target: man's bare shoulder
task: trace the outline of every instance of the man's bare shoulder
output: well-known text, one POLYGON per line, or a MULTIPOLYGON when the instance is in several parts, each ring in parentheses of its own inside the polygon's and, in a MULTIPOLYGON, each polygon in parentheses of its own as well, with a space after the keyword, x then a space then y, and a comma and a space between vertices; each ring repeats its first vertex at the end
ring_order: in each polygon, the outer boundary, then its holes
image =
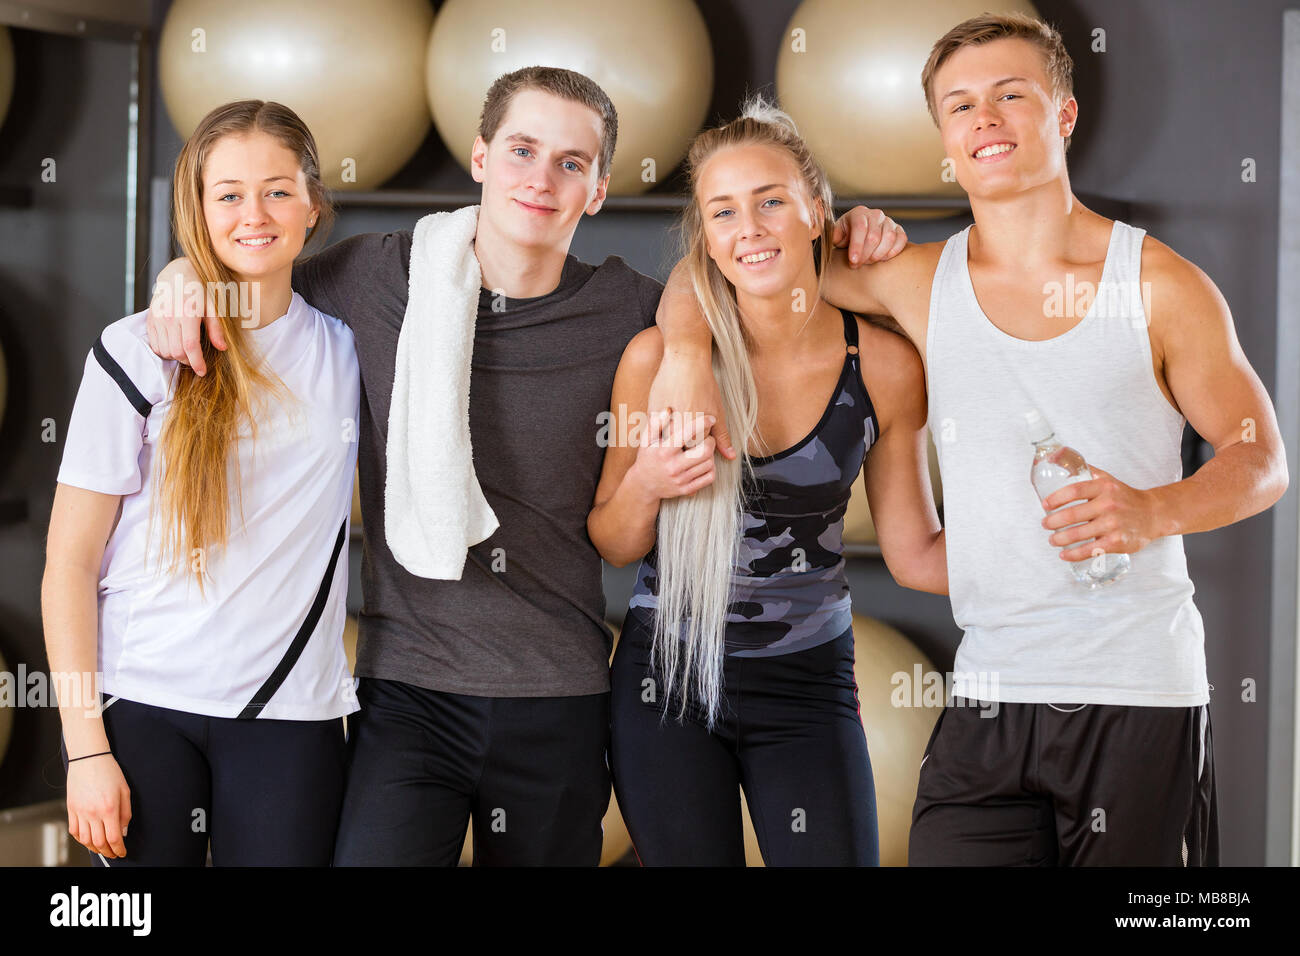
POLYGON ((1163 242, 1148 234, 1144 239, 1141 262, 1141 281, 1151 283, 1152 292, 1157 293, 1171 305, 1184 306, 1200 300, 1204 305, 1204 297, 1219 298, 1220 294, 1215 284, 1204 271, 1163 242))

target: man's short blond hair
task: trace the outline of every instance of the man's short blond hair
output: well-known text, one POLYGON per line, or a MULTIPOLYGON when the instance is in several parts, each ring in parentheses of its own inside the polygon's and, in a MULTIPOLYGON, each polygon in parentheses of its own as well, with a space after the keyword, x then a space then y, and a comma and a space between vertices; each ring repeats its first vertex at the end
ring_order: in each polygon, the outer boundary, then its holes
MULTIPOLYGON (((921 76, 921 80, 930 114, 935 123, 939 123, 933 81, 938 69, 959 49, 1003 39, 1014 38, 1028 40, 1042 52, 1053 98, 1058 105, 1073 95, 1073 63, 1057 30, 1042 20, 1020 13, 993 14, 986 13, 966 20, 954 27, 934 44, 921 76)), ((1068 148, 1070 138, 1066 137, 1065 143, 1068 148)))

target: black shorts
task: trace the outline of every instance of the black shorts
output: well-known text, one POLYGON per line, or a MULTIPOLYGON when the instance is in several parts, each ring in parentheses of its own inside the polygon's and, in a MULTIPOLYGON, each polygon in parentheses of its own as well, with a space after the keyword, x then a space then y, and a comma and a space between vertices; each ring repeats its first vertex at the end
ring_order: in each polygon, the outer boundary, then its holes
POLYGON ((940 714, 922 762, 909 844, 909 865, 1098 865, 1217 866, 1220 859, 1209 706, 1160 707, 1075 704, 984 703, 956 697, 940 714))
POLYGON ((457 865, 472 815, 474 865, 598 865, 603 841, 602 820, 611 799, 606 753, 609 735, 609 694, 560 697, 491 698, 440 692, 396 681, 362 677, 357 691, 361 710, 349 718, 349 766, 347 786, 335 850, 334 865, 457 865))

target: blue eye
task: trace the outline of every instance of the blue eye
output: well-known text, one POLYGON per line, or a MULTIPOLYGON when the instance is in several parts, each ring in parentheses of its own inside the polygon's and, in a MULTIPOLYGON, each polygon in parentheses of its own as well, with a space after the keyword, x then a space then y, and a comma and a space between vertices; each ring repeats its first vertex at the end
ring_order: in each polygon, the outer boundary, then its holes
POLYGON ((528 149, 520 146, 512 149, 512 152, 518 155, 523 154, 527 155, 531 155, 528 149))
POLYGON ((237 194, 229 193, 219 197, 218 201, 221 202, 232 197, 236 197, 237 199, 237 194))
POLYGON ((731 212, 731 210, 727 209, 723 209, 715 213, 712 218, 716 219, 722 216, 731 212))
POLYGON ((286 197, 290 194, 286 191, 281 189, 277 189, 272 191, 271 195, 276 195, 286 197))
POLYGON ((769 199, 764 202, 765 207, 769 203, 777 203, 778 205, 783 204, 782 200, 781 200, 774 197, 769 199))
POLYGON ((562 165, 567 168, 571 168, 571 171, 581 172, 581 168, 575 161, 569 160, 571 161, 565 161, 562 165))

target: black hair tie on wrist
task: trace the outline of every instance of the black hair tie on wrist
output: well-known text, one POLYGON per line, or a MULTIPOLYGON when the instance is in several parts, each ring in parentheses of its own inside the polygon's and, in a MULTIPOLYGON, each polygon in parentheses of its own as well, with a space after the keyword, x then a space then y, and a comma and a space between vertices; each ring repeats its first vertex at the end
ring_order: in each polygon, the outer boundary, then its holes
POLYGON ((98 753, 87 755, 81 757, 69 759, 69 763, 84 759, 88 759, 103 755, 111 755, 112 751, 106 751, 98 753))

